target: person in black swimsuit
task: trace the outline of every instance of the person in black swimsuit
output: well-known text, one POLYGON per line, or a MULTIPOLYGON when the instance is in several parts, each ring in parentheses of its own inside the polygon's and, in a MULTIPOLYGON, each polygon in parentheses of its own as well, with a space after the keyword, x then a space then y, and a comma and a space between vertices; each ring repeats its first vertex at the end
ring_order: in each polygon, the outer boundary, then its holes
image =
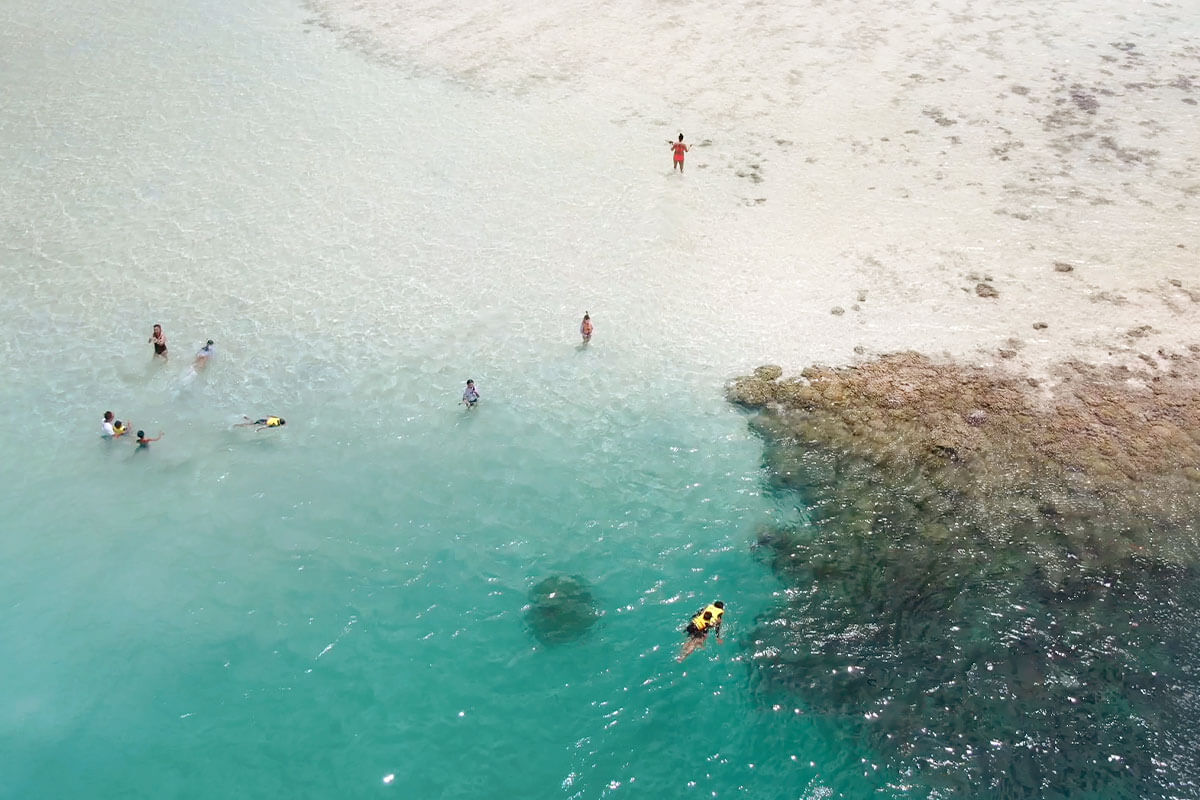
POLYGON ((160 357, 167 360, 167 346, 165 337, 160 324, 155 324, 153 327, 152 335, 148 341, 153 344, 155 357, 160 357))

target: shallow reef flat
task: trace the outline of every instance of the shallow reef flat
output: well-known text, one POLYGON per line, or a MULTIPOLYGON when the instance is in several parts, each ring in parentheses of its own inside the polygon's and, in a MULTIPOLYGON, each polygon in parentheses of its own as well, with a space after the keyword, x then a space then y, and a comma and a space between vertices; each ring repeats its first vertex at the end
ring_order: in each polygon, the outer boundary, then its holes
POLYGON ((812 712, 839 718, 885 756, 897 771, 934 797, 1192 797, 1200 771, 1189 738, 1200 718, 1196 659, 1191 651, 1200 599, 1197 571, 1200 470, 1200 402, 1195 393, 1197 359, 1189 351, 1169 374, 1155 376, 1069 363, 1060 366, 1053 387, 1016 375, 899 353, 843 368, 812 367, 786 380, 778 367, 763 367, 727 387, 730 400, 756 412, 751 423, 764 439, 769 489, 796 504, 797 519, 760 528, 755 550, 785 586, 774 609, 762 617, 749 637, 757 681, 764 696, 797 695, 812 712))

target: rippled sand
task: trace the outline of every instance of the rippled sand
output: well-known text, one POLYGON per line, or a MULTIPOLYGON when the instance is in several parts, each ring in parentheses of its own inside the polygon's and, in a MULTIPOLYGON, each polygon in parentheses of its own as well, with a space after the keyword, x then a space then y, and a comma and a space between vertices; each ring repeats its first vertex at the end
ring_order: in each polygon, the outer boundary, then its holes
POLYGON ((491 92, 543 96, 570 114, 576 103, 607 109, 613 125, 644 130, 645 151, 615 155, 659 170, 669 167, 664 141, 681 129, 694 144, 686 178, 723 197, 731 217, 705 249, 714 260, 751 261, 752 272, 731 268, 726 280, 770 286, 758 302, 762 316, 793 318, 811 336, 803 347, 789 341, 787 324, 763 327, 777 358, 798 367, 814 358, 848 362, 856 353, 910 348, 1040 371, 1068 355, 1153 369, 1165 366, 1168 352, 1196 339, 1200 282, 1193 277, 1197 238, 1200 74, 1200 10, 1185 3, 1012 3, 1001 7, 962 0, 923 10, 898 2, 772 4, 625 0, 617 4, 312 0, 318 21, 343 33, 346 41, 406 69, 448 74, 491 92))

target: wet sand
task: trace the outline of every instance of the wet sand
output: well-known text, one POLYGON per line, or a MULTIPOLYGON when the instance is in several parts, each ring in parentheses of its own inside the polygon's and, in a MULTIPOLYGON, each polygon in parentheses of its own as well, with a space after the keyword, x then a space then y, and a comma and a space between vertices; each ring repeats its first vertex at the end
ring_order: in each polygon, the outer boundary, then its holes
POLYGON ((666 4, 637 0, 608 5, 515 6, 502 0, 467 3, 310 0, 314 23, 333 28, 349 44, 404 71, 443 75, 479 90, 547 105, 566 117, 593 111, 580 146, 603 149, 632 131, 646 146, 611 154, 648 185, 670 166, 665 142, 682 130, 694 145, 684 185, 695 187, 719 212, 697 213, 683 194, 678 201, 697 230, 688 257, 725 277, 705 288, 733 326, 751 326, 763 344, 762 357, 797 371, 811 363, 851 364, 858 348, 870 355, 909 349, 984 366, 1006 364, 1044 379, 1067 358, 1133 368, 1148 358, 1169 369, 1159 354, 1198 340, 1200 287, 1192 278, 1200 240, 1200 53, 1194 45, 1200 13, 1185 3, 1066 2, 1049 9, 1032 1, 987 8, 962 0, 916 12, 907 4, 878 0, 857 4, 734 4, 689 0, 666 4))

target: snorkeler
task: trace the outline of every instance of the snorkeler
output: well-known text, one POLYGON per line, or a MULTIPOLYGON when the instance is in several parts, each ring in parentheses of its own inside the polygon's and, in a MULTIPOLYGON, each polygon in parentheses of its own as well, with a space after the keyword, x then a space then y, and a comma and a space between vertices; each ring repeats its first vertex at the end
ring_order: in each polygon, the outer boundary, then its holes
POLYGON ((160 324, 154 324, 152 331, 152 336, 147 340, 154 345, 154 357, 160 357, 165 361, 167 358, 167 345, 165 335, 160 324))
POLYGON ((147 438, 143 430, 138 430, 137 433, 136 445, 138 450, 148 449, 148 444, 159 440, 164 436, 164 432, 160 431, 159 436, 152 438, 147 438))
POLYGON ((585 311, 580 328, 580 333, 582 337, 583 344, 588 344, 589 343, 593 333, 593 325, 590 319, 590 315, 585 311))
POLYGON ((723 643, 720 632, 724 611, 724 605, 722 601, 716 601, 695 613, 686 628, 688 637, 681 650, 677 661, 681 662, 696 650, 703 646, 710 631, 716 631, 718 645, 723 643))
POLYGON ((682 175, 684 164, 685 153, 689 151, 690 147, 683 142, 684 136, 681 132, 676 142, 668 142, 669 145, 673 152, 673 170, 678 169, 682 175))
POLYGON ((474 408, 480 399, 480 395, 476 388, 473 380, 468 378, 462 397, 462 404, 466 405, 468 409, 474 408))
POLYGON ((205 346, 200 349, 197 353, 193 365, 193 369, 197 371, 204 369, 207 365, 208 361, 215 355, 214 340, 208 339, 205 346))
POLYGON ((278 416, 270 416, 252 421, 248 417, 244 416, 246 422, 237 424, 233 427, 242 427, 253 426, 257 429, 280 427, 285 425, 286 421, 282 418, 278 416))

